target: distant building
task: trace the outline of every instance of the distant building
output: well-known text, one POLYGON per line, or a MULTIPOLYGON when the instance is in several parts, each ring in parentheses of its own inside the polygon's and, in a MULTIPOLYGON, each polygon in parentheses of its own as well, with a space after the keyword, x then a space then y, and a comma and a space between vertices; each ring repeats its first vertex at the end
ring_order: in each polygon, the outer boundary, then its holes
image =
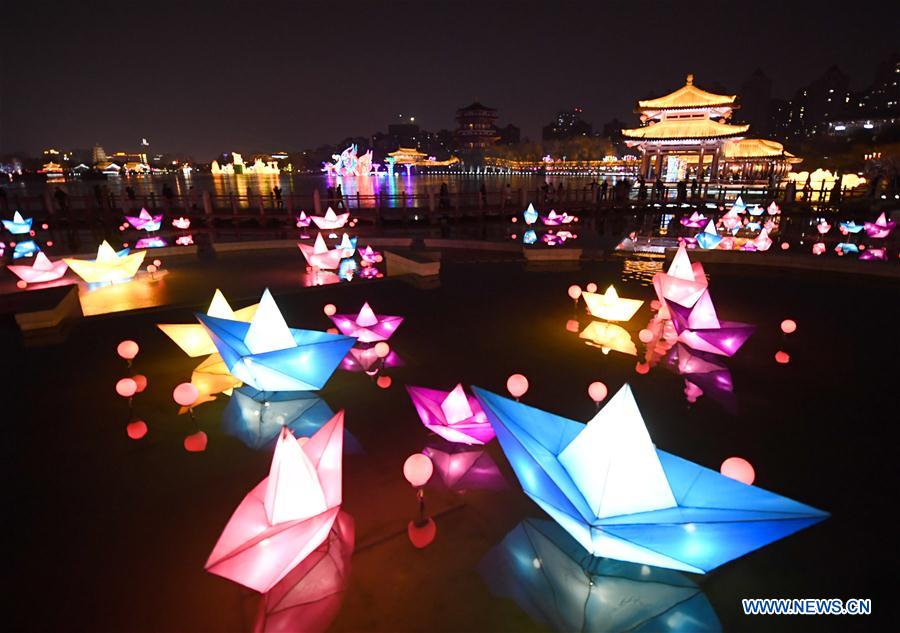
POLYGON ((104 164, 109 162, 108 157, 103 147, 98 144, 93 147, 92 154, 92 163, 96 165, 100 164, 104 164))
POLYGON ((593 130, 592 125, 581 118, 583 110, 577 107, 571 110, 561 111, 557 113, 556 118, 542 129, 542 139, 546 141, 551 140, 566 140, 583 136, 590 136, 593 130))
POLYGON ((497 110, 484 105, 477 101, 456 111, 457 128, 455 133, 456 145, 462 153, 480 153, 494 145, 499 138, 495 125, 497 118, 497 110))

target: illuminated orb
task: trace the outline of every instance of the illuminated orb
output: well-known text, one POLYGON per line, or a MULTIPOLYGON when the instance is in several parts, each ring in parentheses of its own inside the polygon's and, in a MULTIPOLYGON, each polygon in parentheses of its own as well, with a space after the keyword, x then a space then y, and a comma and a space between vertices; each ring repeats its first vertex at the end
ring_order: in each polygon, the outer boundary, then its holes
POLYGON ((183 444, 186 451, 191 452, 200 452, 205 451, 208 439, 204 431, 199 431, 186 437, 185 438, 183 444))
POLYGON ((339 334, 339 330, 337 328, 333 327, 326 329, 326 333, 331 334, 339 334))
POLYGON ((324 306, 323 311, 326 316, 333 316, 336 312, 336 306, 333 304, 329 303, 324 306))
POLYGON ((518 220, 517 217, 513 217, 511 220, 512 223, 517 223, 518 220))
POLYGON ((782 364, 788 364, 790 361, 790 355, 786 352, 782 351, 778 351, 775 355, 775 359, 777 363, 782 364))
POLYGON ((161 260, 157 259, 154 259, 152 263, 152 264, 158 268, 161 267, 161 260))
POLYGON ((755 471, 751 464, 745 459, 738 457, 728 457, 722 464, 720 468, 721 474, 725 476, 736 480, 748 485, 751 485, 755 479, 755 471))
POLYGON ((787 242, 782 242, 781 245, 781 249, 783 250, 787 250, 790 248, 790 244, 787 242))
POLYGON ((598 289, 597 284, 592 282, 586 285, 586 291, 592 293, 596 293, 598 289))
POLYGON ((131 378, 122 378, 117 382, 115 387, 117 394, 123 397, 128 398, 132 397, 137 392, 137 383, 131 378))
POLYGON ((187 382, 177 385, 173 392, 173 399, 178 404, 185 407, 189 407, 195 403, 199 396, 199 392, 196 386, 191 383, 187 382))
POLYGON ((604 383, 599 381, 595 381, 589 385, 588 390, 589 397, 596 403, 602 402, 606 397, 608 393, 608 389, 604 383))
POLYGON ((53 241, 49 240, 48 239, 46 243, 47 247, 52 247, 54 243, 53 241))
POLYGON ((418 523, 414 521, 410 521, 408 525, 408 537, 413 546, 419 549, 423 549, 433 542, 436 535, 436 525, 433 519, 429 517, 422 523, 418 523))
POLYGON ((580 328, 579 322, 577 320, 573 320, 569 319, 566 324, 566 330, 575 333, 579 332, 580 328))
POLYGON ((388 343, 381 341, 374 346, 374 350, 377 357, 382 359, 388 356, 390 352, 390 347, 388 343))
POLYGON ((414 487, 419 488, 425 485, 431 477, 433 473, 433 464, 431 460, 428 456, 421 453, 416 453, 409 456, 404 463, 403 468, 403 473, 408 482, 414 487))
POLYGON ((574 300, 578 300, 582 292, 581 288, 577 285, 571 285, 568 289, 568 294, 570 298, 574 300))
POLYGON ((521 374, 512 374, 508 379, 506 384, 508 392, 515 398, 519 398, 527 392, 529 385, 527 378, 521 374))
POLYGON ((790 334, 796 331, 797 325, 795 321, 791 319, 786 319, 781 322, 780 326, 783 333, 790 334))
POLYGON ((648 373, 650 369, 650 364, 638 362, 635 367, 635 371, 639 374, 644 375, 648 373))
POLYGON ((43 224, 42 225, 42 229, 47 230, 49 227, 50 226, 46 223, 45 223, 43 224))
POLYGON ((653 334, 650 330, 645 328, 640 330, 638 337, 641 342, 648 343, 653 340, 653 334))
POLYGON ((139 351, 139 346, 134 340, 122 340, 117 347, 117 354, 122 358, 126 360, 131 360, 136 357, 139 351))
POLYGON ((147 433, 148 429, 146 423, 141 420, 140 420, 129 423, 126 427, 126 432, 129 438, 136 440, 143 438, 147 433))
POLYGON ((27 282, 23 280, 16 281, 16 285, 19 289, 23 289, 27 287, 27 282))
POLYGON ((392 384, 392 379, 390 376, 382 375, 377 378, 376 383, 378 387, 384 389, 388 389, 392 384))
POLYGON ((146 376, 139 374, 136 375, 131 378, 135 381, 137 393, 141 393, 146 389, 148 382, 146 376))
POLYGON ((147 271, 152 274, 153 273, 157 272, 157 266, 151 264, 147 266, 147 271))

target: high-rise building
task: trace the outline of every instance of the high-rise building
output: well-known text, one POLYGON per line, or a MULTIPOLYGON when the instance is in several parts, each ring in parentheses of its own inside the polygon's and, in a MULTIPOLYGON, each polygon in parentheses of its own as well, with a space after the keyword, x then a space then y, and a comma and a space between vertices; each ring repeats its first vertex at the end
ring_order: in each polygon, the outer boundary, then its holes
POLYGON ((581 118, 583 111, 581 108, 576 107, 571 110, 562 110, 557 113, 556 118, 542 129, 542 136, 543 140, 566 140, 582 136, 590 136, 592 133, 592 125, 581 118))

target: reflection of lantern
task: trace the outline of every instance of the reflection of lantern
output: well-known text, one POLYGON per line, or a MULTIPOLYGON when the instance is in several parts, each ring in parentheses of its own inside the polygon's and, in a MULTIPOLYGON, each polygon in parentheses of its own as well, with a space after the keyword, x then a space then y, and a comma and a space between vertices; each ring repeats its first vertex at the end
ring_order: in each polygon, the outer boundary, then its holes
POLYGON ((586 288, 587 292, 596 293, 598 288, 596 283, 591 282, 586 285, 586 288))
POLYGON ((191 383, 182 383, 177 386, 173 392, 173 398, 177 404, 186 407, 193 405, 196 401, 199 395, 199 392, 196 386, 191 383))
POLYGON ((417 488, 424 486, 432 476, 433 472, 433 463, 429 457, 421 453, 416 453, 409 456, 404 463, 403 470, 404 476, 411 485, 417 488))
POLYGON ((205 450, 208 439, 206 434, 202 431, 198 431, 197 433, 185 437, 183 444, 186 451, 191 452, 201 452, 205 450))
POLYGON ((527 391, 529 386, 527 378, 521 374, 512 374, 507 381, 507 388, 509 392, 513 397, 518 398, 525 394, 527 391))
POLYGON ((137 420, 128 424, 126 427, 126 432, 129 438, 136 440, 143 438, 146 434, 148 430, 146 423, 141 420, 137 420))
POLYGON ((745 459, 738 457, 728 457, 722 464, 719 471, 726 476, 751 486, 755 478, 755 472, 751 464, 745 459))
POLYGON ((132 397, 137 392, 137 383, 131 378, 121 378, 116 384, 115 388, 118 395, 128 398, 132 397))
POLYGON ((139 393, 143 392, 146 388, 148 383, 146 376, 139 374, 132 377, 136 384, 136 392, 139 393))
POLYGON ((382 341, 376 344, 374 348, 375 353, 378 358, 383 358, 387 357, 390 352, 390 347, 388 343, 382 341))
POLYGON ((790 360, 790 355, 783 351, 778 351, 775 355, 775 359, 777 363, 782 364, 788 364, 790 360))
POLYGON ((436 535, 436 525, 433 519, 429 517, 424 522, 410 521, 408 525, 408 536, 414 547, 421 549, 426 547, 433 542, 436 535))

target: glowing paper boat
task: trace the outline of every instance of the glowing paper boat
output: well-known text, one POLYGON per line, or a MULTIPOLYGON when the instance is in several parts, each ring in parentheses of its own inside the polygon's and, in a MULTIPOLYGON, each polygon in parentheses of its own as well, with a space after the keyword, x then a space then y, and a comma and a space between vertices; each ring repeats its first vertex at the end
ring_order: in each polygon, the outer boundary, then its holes
MULTIPOLYGON (((216 353, 217 348, 204 326, 198 323, 191 324, 157 324, 157 327, 171 339, 190 357, 197 357, 216 353)), ((238 310, 233 310, 221 291, 217 288, 206 313, 208 316, 250 323, 257 310, 258 303, 238 310)))
POLYGON ((636 346, 627 330, 618 325, 601 321, 591 321, 579 335, 589 345, 600 348, 605 355, 611 350, 626 354, 636 356, 637 352, 636 346))
POLYGON ((31 257, 40 252, 41 250, 37 243, 33 240, 26 240, 15 243, 13 250, 13 259, 19 259, 25 257, 31 257))
POLYGON ((345 258, 340 261, 337 272, 338 277, 347 281, 351 281, 359 269, 359 267, 355 259, 351 258, 345 258))
POLYGON ((742 220, 733 206, 721 219, 721 223, 726 229, 730 231, 740 227, 742 223, 742 220))
POLYGON ((343 258, 347 258, 352 257, 356 251, 357 237, 352 238, 346 233, 344 233, 340 244, 338 247, 342 252, 343 258))
POLYGON ((209 334, 232 375, 243 382, 263 391, 298 391, 317 390, 322 388, 355 342, 353 338, 316 331, 289 328, 270 293, 267 289, 263 294, 256 311, 249 323, 241 321, 200 314, 195 315, 209 334))
POLYGON ((181 246, 189 246, 194 244, 192 235, 184 235, 176 238, 175 243, 181 246))
POLYGON ((691 349, 680 343, 676 343, 671 349, 666 358, 667 366, 674 372, 683 377, 713 399, 732 412, 736 412, 736 402, 734 396, 734 386, 731 373, 718 356, 706 354, 691 349))
POLYGON ((661 305, 659 315, 663 319, 669 318, 669 313, 666 303, 670 300, 689 306, 694 304, 707 287, 708 283, 701 263, 697 262, 692 263, 689 258, 683 242, 678 249, 667 272, 656 272, 653 277, 653 285, 661 305))
POLYGON ((781 213, 781 209, 774 200, 773 200, 767 208, 767 213, 770 215, 777 215, 781 213))
POLYGON ((312 221, 310 217, 302 210, 300 214, 296 219, 296 224, 297 228, 304 228, 309 227, 312 221))
POLYGON ((423 424, 430 430, 451 442, 467 444, 485 444, 494 438, 494 432, 479 404, 475 398, 466 394, 460 383, 450 392, 407 385, 407 390, 423 424))
POLYGON ((311 219, 320 230, 332 230, 341 228, 346 224, 349 218, 349 212, 339 214, 335 214, 334 210, 330 207, 328 207, 324 216, 311 216, 311 219))
POLYGON ((763 229, 756 238, 755 237, 752 241, 757 251, 767 251, 771 246, 773 241, 769 238, 767 230, 763 229))
POLYGON ((586 292, 582 293, 589 313, 596 317, 610 321, 629 321, 634 315, 644 302, 640 300, 623 298, 619 297, 613 285, 610 285, 604 294, 586 292))
POLYGON ((437 438, 421 451, 431 459, 436 473, 446 488, 459 493, 474 489, 487 490, 507 490, 508 485, 495 462, 483 447, 453 443, 437 438))
POLYGON ((678 340, 696 350, 728 356, 734 355, 755 330, 755 326, 743 323, 719 321, 708 290, 703 292, 692 307, 684 306, 674 301, 668 301, 673 323, 678 334, 678 340))
POLYGON ((250 448, 259 449, 271 446, 284 427, 288 428, 295 437, 310 437, 330 420, 335 415, 326 402, 316 395, 306 392, 264 392, 245 385, 234 390, 222 415, 223 432, 239 439, 250 448))
POLYGON ((374 251, 368 244, 365 248, 360 251, 360 256, 363 261, 372 264, 379 263, 382 259, 380 252, 374 251))
POLYGON ((534 209, 533 204, 529 203, 528 207, 526 209, 523 213, 523 217, 526 224, 531 225, 537 222, 539 216, 538 212, 534 209))
POLYGON ((146 251, 131 253, 126 249, 116 252, 105 239, 98 248, 96 260, 84 260, 69 258, 64 259, 71 270, 88 283, 109 282, 131 279, 136 274, 144 259, 146 251))
POLYGON ((172 226, 178 229, 185 230, 190 228, 191 223, 190 219, 182 217, 177 218, 172 220, 172 226))
POLYGON ((307 441, 301 444, 287 428, 282 428, 273 457, 269 476, 261 481, 242 501, 226 525, 205 566, 208 571, 262 593, 271 589, 325 540, 340 509, 342 476, 341 469, 343 426, 343 412, 339 412, 307 441))
POLYGON ((16 210, 12 220, 2 220, 3 227, 12 234, 17 235, 30 233, 32 229, 33 218, 25 218, 16 210))
POLYGON ((61 278, 65 273, 68 267, 64 260, 59 260, 55 262, 51 262, 42 252, 38 252, 31 266, 19 265, 8 265, 8 270, 23 280, 29 283, 38 283, 52 281, 61 278))
POLYGON ((744 213, 747 207, 743 200, 739 195, 728 212, 730 213, 734 212, 736 214, 744 213))
POLYGON ((852 221, 842 221, 839 226, 842 233, 847 234, 854 234, 858 233, 864 229, 864 225, 859 225, 852 221))
POLYGON ((142 208, 138 216, 125 216, 126 221, 133 227, 138 230, 143 230, 149 232, 155 231, 160 229, 162 217, 162 214, 152 215, 145 209, 142 208))
POLYGON ((747 208, 747 211, 750 215, 755 217, 763 215, 765 211, 761 205, 756 204, 751 206, 747 208))
POLYGON ((697 234, 695 237, 699 246, 704 249, 714 249, 721 242, 722 238, 716 231, 714 224, 710 219, 710 221, 703 232, 697 234))
POLYGON ((350 571, 350 564, 355 539, 353 519, 346 512, 340 511, 326 540, 262 597, 256 621, 253 628, 254 633, 284 633, 292 631, 302 631, 306 633, 324 633, 339 612, 350 571))
POLYGON ((541 236, 541 240, 546 244, 550 246, 562 245, 567 239, 573 239, 577 236, 566 230, 560 230, 555 233, 549 231, 541 236))
POLYGON ((523 243, 527 245, 531 245, 535 243, 538 239, 537 234, 534 230, 530 229, 523 233, 523 243))
POLYGON ((159 248, 167 246, 167 242, 163 239, 157 236, 145 237, 138 240, 134 245, 136 249, 140 249, 159 248))
POLYGON ((842 256, 848 254, 855 254, 859 253, 859 248, 856 244, 850 243, 841 242, 836 245, 835 250, 837 254, 842 256))
POLYGON ((343 370, 351 372, 366 372, 370 374, 375 374, 380 369, 384 369, 403 365, 403 362, 399 355, 392 349, 385 358, 380 358, 377 353, 374 346, 364 345, 357 345, 349 350, 347 355, 342 361, 340 366, 343 370))
POLYGON ((556 214, 555 210, 551 210, 548 215, 544 216, 541 218, 544 225, 549 226, 556 226, 564 224, 568 224, 574 221, 574 216, 571 216, 564 212, 560 214, 556 214))
POLYGON ((886 238, 896 226, 896 221, 888 221, 884 212, 882 212, 874 223, 866 222, 864 223, 865 231, 870 238, 886 238))
POLYGON ((340 332, 346 336, 356 337, 360 343, 370 343, 388 340, 405 319, 401 316, 381 315, 376 315, 366 301, 362 307, 358 315, 336 314, 330 317, 340 332))
POLYGON ((887 252, 885 248, 868 248, 860 254, 859 259, 862 260, 870 260, 887 261, 887 252))
POLYGON ((831 229, 831 225, 827 221, 823 219, 816 226, 818 232, 823 235, 827 233, 831 229))
POLYGON ((586 557, 583 548, 557 524, 547 520, 529 518, 521 522, 479 562, 478 570, 493 595, 509 598, 536 621, 555 631, 635 631, 658 633, 673 633, 687 631, 694 633, 713 633, 723 630, 714 610, 700 588, 689 578, 679 572, 606 558, 586 557))
POLYGON ((761 223, 754 221, 750 221, 743 226, 749 231, 760 231, 763 227, 761 223))
POLYGON ((339 248, 329 250, 321 233, 319 233, 316 238, 314 246, 310 246, 299 242, 298 246, 307 262, 310 266, 326 270, 334 270, 339 267, 343 256, 343 251, 339 248))
POLYGON ((827 518, 825 512, 753 486, 749 486, 654 447, 629 386, 625 384, 586 425, 474 388, 475 392, 525 492, 592 555, 701 574, 827 518))
POLYGON ((708 222, 707 218, 701 214, 695 211, 691 215, 690 217, 683 217, 680 219, 680 223, 687 228, 701 228, 708 222))

